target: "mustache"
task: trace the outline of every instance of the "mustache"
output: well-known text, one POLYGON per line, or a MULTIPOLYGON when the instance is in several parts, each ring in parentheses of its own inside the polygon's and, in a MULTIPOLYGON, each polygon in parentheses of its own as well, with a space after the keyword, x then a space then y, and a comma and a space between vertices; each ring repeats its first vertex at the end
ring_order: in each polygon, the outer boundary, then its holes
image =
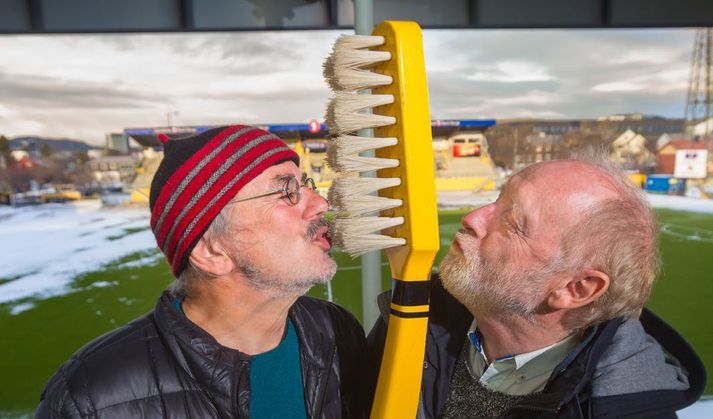
POLYGON ((456 232, 456 236, 457 235, 469 237, 475 237, 475 232, 472 230, 465 228, 461 228, 456 232))
POLYGON ((307 237, 311 240, 316 238, 317 231, 324 227, 331 231, 331 226, 329 221, 328 221, 323 217, 315 221, 311 221, 307 229, 307 237))
POLYGON ((456 233, 453 240, 457 239, 461 242, 468 243, 466 242, 471 242, 477 239, 475 232, 469 229, 464 228, 460 228, 456 233))

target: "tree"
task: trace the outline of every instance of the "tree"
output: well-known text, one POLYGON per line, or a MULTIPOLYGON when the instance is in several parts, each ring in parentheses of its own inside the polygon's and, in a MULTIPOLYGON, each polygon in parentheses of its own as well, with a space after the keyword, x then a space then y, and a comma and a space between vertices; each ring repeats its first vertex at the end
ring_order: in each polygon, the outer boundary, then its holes
POLYGON ((11 150, 9 140, 4 136, 0 136, 0 169, 5 169, 8 165, 11 160, 11 150))
POLYGON ((0 135, 0 155, 5 156, 9 156, 11 151, 10 144, 9 140, 4 136, 0 135))
POLYGON ((45 141, 40 147, 40 151, 39 149, 40 155, 44 158, 50 158, 54 151, 52 147, 47 143, 45 141))
POLYGON ((89 157, 86 151, 80 151, 76 153, 76 160, 77 166, 82 167, 89 161, 89 157))

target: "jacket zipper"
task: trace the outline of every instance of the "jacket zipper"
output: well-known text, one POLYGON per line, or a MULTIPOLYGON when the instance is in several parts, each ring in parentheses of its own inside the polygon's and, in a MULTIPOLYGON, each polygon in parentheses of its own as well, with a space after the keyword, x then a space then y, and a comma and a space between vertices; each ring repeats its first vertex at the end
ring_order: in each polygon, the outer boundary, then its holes
POLYGON ((336 343, 332 347, 332 348, 327 366, 327 370, 325 380, 322 386, 322 392, 318 396, 318 401, 315 412, 314 418, 320 418, 322 414, 323 406, 327 390, 327 386, 331 375, 331 367, 333 363, 334 359, 334 355, 336 351, 336 343))
POLYGON ((555 413, 559 412, 559 408, 554 409, 539 407, 540 406, 524 405, 518 405, 515 407, 519 408, 523 408, 534 411, 549 413, 555 413))
POLYGON ((554 409, 524 404, 518 404, 514 406, 513 407, 513 408, 518 409, 526 409, 532 411, 546 413, 556 414, 560 411, 561 407, 558 407, 554 409))
POLYGON ((234 413, 234 418, 241 418, 238 400, 238 392, 242 370, 249 367, 248 361, 242 360, 240 362, 240 368, 236 369, 235 377, 232 392, 231 399, 232 409, 234 413))

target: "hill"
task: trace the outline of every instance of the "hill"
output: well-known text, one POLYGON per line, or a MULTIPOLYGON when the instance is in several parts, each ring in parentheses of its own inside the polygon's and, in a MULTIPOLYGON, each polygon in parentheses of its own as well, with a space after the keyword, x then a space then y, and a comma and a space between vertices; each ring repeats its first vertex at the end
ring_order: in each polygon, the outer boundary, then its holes
POLYGON ((79 140, 64 138, 48 138, 28 136, 14 138, 9 141, 11 149, 16 150, 20 149, 31 150, 39 150, 45 143, 55 151, 65 151, 73 153, 80 152, 85 152, 96 147, 91 146, 79 140))

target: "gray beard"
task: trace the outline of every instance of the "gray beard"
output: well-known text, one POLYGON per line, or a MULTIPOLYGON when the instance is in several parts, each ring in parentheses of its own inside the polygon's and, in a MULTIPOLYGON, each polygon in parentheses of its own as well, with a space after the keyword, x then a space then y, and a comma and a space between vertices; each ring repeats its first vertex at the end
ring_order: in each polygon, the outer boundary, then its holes
POLYGON ((467 308, 473 315, 484 314, 496 314, 500 316, 514 316, 532 318, 538 305, 535 292, 534 281, 527 272, 515 272, 496 267, 486 259, 479 254, 472 255, 472 261, 467 259, 462 253, 450 249, 446 256, 441 263, 439 270, 444 288, 467 308))
POLYGON ((281 298, 293 296, 301 296, 311 289, 314 285, 327 283, 333 277, 335 269, 319 277, 300 279, 293 281, 286 281, 271 277, 263 273, 256 267, 248 263, 238 265, 238 270, 244 275, 247 280, 249 285, 255 289, 266 291, 273 295, 276 298, 281 298))
MULTIPOLYGON (((337 268, 336 264, 332 260, 333 267, 322 274, 311 277, 303 277, 296 280, 285 281, 285 279, 275 278, 255 266, 249 261, 242 258, 238 255, 234 255, 233 260, 238 270, 247 280, 249 285, 255 289, 269 292, 276 298, 280 298, 303 295, 315 285, 328 283, 333 277, 337 268)), ((306 231, 303 239, 309 242, 315 239, 318 230, 323 227, 329 227, 329 224, 324 217, 318 220, 311 222, 306 231)), ((328 255, 329 251, 324 253, 328 255)))

